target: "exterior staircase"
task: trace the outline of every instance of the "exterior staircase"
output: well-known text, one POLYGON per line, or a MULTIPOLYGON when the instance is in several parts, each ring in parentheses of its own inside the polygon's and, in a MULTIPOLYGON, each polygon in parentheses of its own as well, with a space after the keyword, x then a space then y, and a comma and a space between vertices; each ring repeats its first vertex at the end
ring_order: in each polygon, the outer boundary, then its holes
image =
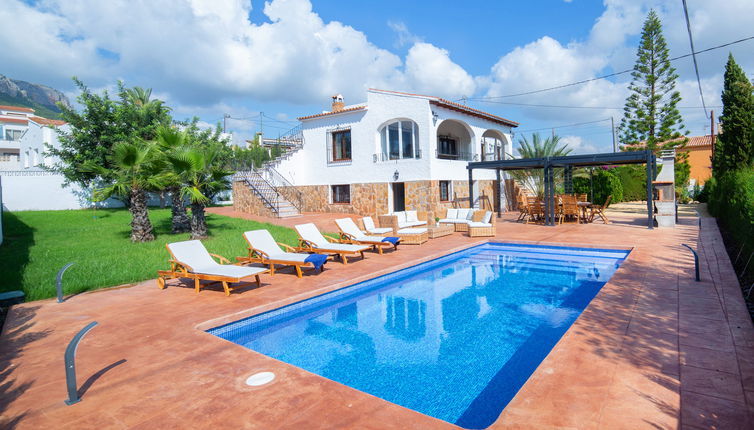
POLYGON ((280 173, 275 168, 282 160, 287 159, 303 147, 303 133, 300 125, 275 139, 263 138, 261 143, 265 146, 276 146, 282 150, 281 154, 274 159, 265 163, 259 168, 253 168, 249 170, 237 172, 234 176, 234 182, 243 182, 275 217, 284 218, 299 216, 303 205, 303 194, 280 173))
POLYGON ((300 203, 298 206, 293 202, 286 198, 285 193, 282 192, 265 178, 261 169, 235 173, 234 182, 243 182, 273 215, 279 218, 284 218, 300 216, 300 203))

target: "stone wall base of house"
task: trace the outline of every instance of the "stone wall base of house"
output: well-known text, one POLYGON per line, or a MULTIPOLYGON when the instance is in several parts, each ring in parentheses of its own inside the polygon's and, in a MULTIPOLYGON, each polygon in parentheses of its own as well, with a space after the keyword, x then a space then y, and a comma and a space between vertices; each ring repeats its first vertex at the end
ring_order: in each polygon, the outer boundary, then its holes
MULTIPOLYGON (((332 203, 330 185, 295 186, 302 196, 302 212, 355 214, 374 217, 391 212, 391 183, 357 183, 350 186, 350 203, 332 203)), ((405 206, 407 210, 430 211, 439 216, 444 213, 445 209, 455 207, 468 207, 468 181, 452 181, 452 191, 451 200, 441 202, 439 180, 404 182, 405 190, 405 206)), ((274 216, 243 182, 234 182, 233 187, 234 210, 264 216, 274 216)), ((497 208, 498 193, 495 193, 495 180, 477 180, 475 184, 475 199, 478 198, 477 207, 490 210, 497 208)), ((515 210, 515 197, 518 190, 512 180, 504 181, 503 210, 515 210)), ((282 193, 288 195, 293 194, 284 191, 282 193)))
POLYGON ((233 202, 234 211, 237 211, 259 216, 271 217, 275 216, 253 192, 244 182, 234 181, 232 186, 233 202))

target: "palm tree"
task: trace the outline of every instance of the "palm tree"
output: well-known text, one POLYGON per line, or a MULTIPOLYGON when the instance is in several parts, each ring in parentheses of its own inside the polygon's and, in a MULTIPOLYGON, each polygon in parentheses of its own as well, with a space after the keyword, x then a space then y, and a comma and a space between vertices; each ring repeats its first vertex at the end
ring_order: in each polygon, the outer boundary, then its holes
POLYGON ((205 213, 205 208, 216 194, 231 187, 228 178, 233 172, 224 167, 224 161, 217 146, 208 146, 186 145, 173 151, 167 157, 173 171, 180 179, 180 195, 184 198, 188 198, 191 203, 191 239, 205 238, 208 234, 205 213))
POLYGON ((131 242, 145 242, 154 240, 153 227, 148 217, 147 196, 148 191, 159 189, 164 186, 165 176, 160 174, 161 170, 157 156, 158 150, 154 143, 141 140, 137 140, 133 142, 121 142, 113 145, 113 152, 110 157, 112 167, 109 171, 104 167, 87 163, 83 169, 99 174, 103 177, 109 177, 113 180, 108 184, 95 190, 95 199, 101 201, 113 196, 120 196, 128 199, 130 212, 132 216, 131 227, 131 242))
MULTIPOLYGON (((184 198, 181 194, 181 179, 178 172, 174 170, 173 163, 169 162, 165 163, 167 184, 165 190, 171 194, 172 230, 172 234, 182 233, 191 231, 191 225, 184 202, 184 198)), ((160 149, 162 154, 168 154, 186 145, 186 133, 174 127, 162 126, 157 131, 157 144, 160 149)))
MULTIPOLYGON (((519 145, 518 152, 520 158, 540 158, 562 156, 568 155, 572 150, 565 145, 560 146, 560 137, 555 135, 542 139, 539 133, 532 134, 531 143, 525 136, 521 136, 518 141, 519 145)), ((541 170, 518 170, 510 172, 512 177, 524 187, 537 196, 541 198, 544 194, 544 172, 541 170)), ((562 176, 562 171, 555 171, 555 180, 562 176)))

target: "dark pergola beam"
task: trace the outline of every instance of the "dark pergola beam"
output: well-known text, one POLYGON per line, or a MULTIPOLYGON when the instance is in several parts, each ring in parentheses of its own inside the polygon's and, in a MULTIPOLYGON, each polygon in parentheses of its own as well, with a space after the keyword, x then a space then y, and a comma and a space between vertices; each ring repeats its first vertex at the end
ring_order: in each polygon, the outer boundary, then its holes
POLYGON ((545 203, 545 219, 547 225, 554 225, 555 210, 554 205, 554 178, 553 169, 562 167, 569 170, 575 167, 588 167, 610 165, 635 164, 647 164, 647 194, 648 228, 653 229, 652 179, 654 179, 655 163, 655 156, 651 150, 635 151, 553 157, 500 160, 494 160, 468 163, 467 168, 469 172, 469 194, 470 208, 473 204, 473 178, 472 173, 474 169, 496 169, 499 187, 500 170, 529 170, 544 169, 545 203))

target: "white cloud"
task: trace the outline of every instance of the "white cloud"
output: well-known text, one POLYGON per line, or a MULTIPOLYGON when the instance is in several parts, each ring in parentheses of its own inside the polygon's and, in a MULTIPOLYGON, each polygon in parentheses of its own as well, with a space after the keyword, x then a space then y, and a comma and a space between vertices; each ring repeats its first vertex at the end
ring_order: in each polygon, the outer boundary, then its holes
POLYGON ((567 145, 568 148, 572 150, 571 155, 582 154, 587 154, 600 152, 600 148, 591 141, 585 141, 581 136, 571 135, 560 136, 560 145, 567 145))
POLYGON ((388 21, 387 26, 396 33, 397 39, 395 45, 396 48, 399 48, 417 43, 423 42, 422 38, 411 33, 405 23, 401 21, 388 21))
MULTIPOLYGON (((367 87, 414 90, 408 83, 421 84, 421 88, 442 88, 449 94, 473 92, 473 80, 440 49, 424 43, 415 44, 404 65, 400 57, 371 43, 363 33, 341 22, 324 22, 313 10, 309 0, 274 0, 266 3, 263 10, 270 22, 255 24, 248 20, 252 4, 247 0, 166 0, 160 3, 86 0, 81 1, 49 0, 36 8, 16 0, 10 0, 7 6, 0 9, 0 38, 9 42, 0 53, 0 63, 11 66, 4 71, 9 75, 59 84, 76 75, 99 86, 117 76, 126 76, 129 84, 159 88, 181 103, 210 105, 226 98, 252 97, 257 100, 290 103, 316 103, 339 91, 354 101, 363 98, 367 87), (427 60, 451 70, 449 78, 422 72, 416 65, 415 60, 427 60), (34 33, 33 38, 20 38, 18 34, 34 33)), ((416 40, 403 25, 405 41, 416 40)))
POLYGON ((415 43, 409 51, 406 60, 406 77, 410 86, 418 92, 452 98, 463 96, 470 96, 474 94, 476 85, 473 77, 466 72, 462 67, 452 62, 447 51, 426 43, 415 43))

